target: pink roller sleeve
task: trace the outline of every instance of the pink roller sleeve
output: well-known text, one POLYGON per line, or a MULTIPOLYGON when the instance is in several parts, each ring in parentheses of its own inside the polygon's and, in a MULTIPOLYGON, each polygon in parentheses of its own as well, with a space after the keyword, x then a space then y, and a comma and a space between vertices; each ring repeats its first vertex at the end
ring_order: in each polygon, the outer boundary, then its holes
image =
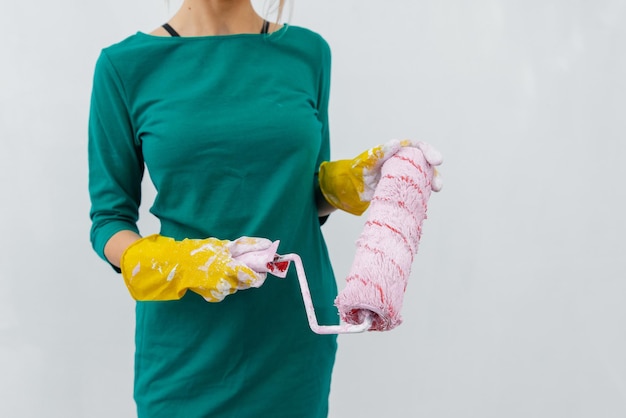
POLYGON ((433 168, 428 164, 419 148, 405 147, 382 165, 381 178, 375 191, 369 210, 368 219, 358 240, 356 254, 344 289, 337 297, 335 302, 342 320, 351 324, 361 324, 368 314, 373 316, 373 322, 370 330, 377 330, 381 331, 393 329, 402 322, 400 314, 404 295, 414 256, 417 252, 421 234, 422 224, 426 217, 427 205, 430 196, 433 168))

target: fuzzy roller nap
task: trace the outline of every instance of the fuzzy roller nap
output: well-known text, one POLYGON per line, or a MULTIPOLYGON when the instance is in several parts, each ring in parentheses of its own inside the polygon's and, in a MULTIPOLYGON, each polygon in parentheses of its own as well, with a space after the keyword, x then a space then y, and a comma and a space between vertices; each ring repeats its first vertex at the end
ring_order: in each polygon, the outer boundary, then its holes
POLYGON ((342 320, 350 324, 360 324, 370 316, 373 320, 370 330, 392 330, 402 322, 400 314, 404 295, 414 256, 417 253, 423 221, 426 217, 427 203, 430 196, 433 168, 428 164, 420 150, 412 147, 405 147, 383 164, 381 171, 381 177, 374 194, 369 210, 369 214, 363 230, 357 242, 357 251, 343 291, 338 296, 335 301, 342 320))

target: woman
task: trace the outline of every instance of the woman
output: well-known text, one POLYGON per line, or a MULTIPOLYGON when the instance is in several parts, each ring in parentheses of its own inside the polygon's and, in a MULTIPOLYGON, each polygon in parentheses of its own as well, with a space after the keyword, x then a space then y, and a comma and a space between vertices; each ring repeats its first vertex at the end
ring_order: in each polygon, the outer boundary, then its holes
MULTIPOLYGON (((363 168, 375 167, 391 153, 367 152, 359 170, 346 162, 321 163, 329 159, 328 107, 330 66, 330 48, 320 36, 303 28, 267 22, 255 13, 249 0, 186 0, 168 23, 149 34, 139 33, 103 50, 96 66, 89 124, 89 156, 92 229, 91 238, 95 251, 121 273, 133 297, 137 299, 136 314, 135 397, 139 417, 325 417, 336 347, 336 337, 315 335, 309 330, 296 278, 269 279, 260 287, 266 275, 237 260, 238 254, 271 248, 273 240, 280 240, 279 252, 300 254, 306 269, 320 324, 337 323, 337 312, 332 305, 337 289, 320 224, 336 207, 360 214, 368 205, 362 198, 363 168), (142 238, 136 226, 144 164, 158 193, 150 211, 161 221, 160 234, 142 238), (349 177, 357 189, 347 190, 341 180, 349 177), (322 164, 323 182, 317 179, 322 164)), ((282 13, 283 1, 279 1, 278 16, 282 13)))

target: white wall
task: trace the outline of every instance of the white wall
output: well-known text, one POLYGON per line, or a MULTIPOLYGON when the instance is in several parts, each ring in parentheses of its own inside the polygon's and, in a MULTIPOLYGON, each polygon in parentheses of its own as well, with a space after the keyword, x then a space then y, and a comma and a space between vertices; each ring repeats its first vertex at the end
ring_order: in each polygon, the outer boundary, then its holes
MULTIPOLYGON (((626 121, 626 25, 626 3, 622 0, 393 0, 297 0, 291 23, 316 29, 332 44, 334 60, 331 117, 334 157, 346 158, 367 147, 391 138, 408 136, 432 142, 445 154, 445 190, 432 197, 422 242, 405 299, 404 324, 392 332, 342 337, 331 399, 331 417, 526 418, 626 417, 626 220, 626 121)), ((52 1, 2 3, 3 26, 0 47, 0 195, 0 417, 132 417, 133 304, 121 281, 90 249, 86 165, 86 124, 93 66, 100 49, 138 30, 150 30, 166 19, 169 13, 161 0, 52 1)), ((363 219, 336 213, 324 228, 339 278, 347 274, 363 219)), ((143 227, 154 228, 154 221, 146 216, 143 227)))

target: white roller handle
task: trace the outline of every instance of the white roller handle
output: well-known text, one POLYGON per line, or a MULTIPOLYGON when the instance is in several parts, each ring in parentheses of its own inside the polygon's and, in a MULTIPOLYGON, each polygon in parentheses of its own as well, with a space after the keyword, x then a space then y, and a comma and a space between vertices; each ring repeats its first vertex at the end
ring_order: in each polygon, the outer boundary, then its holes
POLYGON ((359 324, 351 324, 343 323, 339 325, 319 325, 315 312, 306 276, 300 256, 295 253, 277 256, 273 263, 289 261, 295 265, 298 279, 304 303, 309 325, 312 331, 318 334, 336 334, 359 333, 366 331, 372 326, 372 319, 371 315, 366 315, 364 321, 359 324))

